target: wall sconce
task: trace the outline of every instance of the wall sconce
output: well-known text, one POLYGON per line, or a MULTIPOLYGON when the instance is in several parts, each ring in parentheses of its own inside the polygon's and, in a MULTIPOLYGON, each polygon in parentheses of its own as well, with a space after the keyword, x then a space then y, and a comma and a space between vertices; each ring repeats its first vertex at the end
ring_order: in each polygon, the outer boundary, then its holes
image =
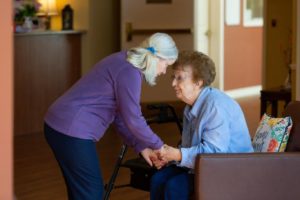
POLYGON ((51 26, 51 16, 59 15, 58 14, 56 3, 56 0, 39 0, 39 2, 41 5, 41 6, 37 14, 37 16, 44 17, 44 25, 46 30, 50 30, 51 26))

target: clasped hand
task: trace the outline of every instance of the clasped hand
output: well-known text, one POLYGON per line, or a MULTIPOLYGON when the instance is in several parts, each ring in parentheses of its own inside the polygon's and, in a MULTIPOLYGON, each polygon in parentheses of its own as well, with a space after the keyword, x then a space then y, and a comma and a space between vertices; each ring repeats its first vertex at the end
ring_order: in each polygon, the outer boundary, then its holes
POLYGON ((168 145, 164 144, 161 148, 157 150, 153 150, 148 148, 144 149, 141 153, 144 158, 150 166, 154 166, 153 165, 158 169, 162 168, 165 165, 171 161, 181 161, 181 151, 178 149, 168 145))

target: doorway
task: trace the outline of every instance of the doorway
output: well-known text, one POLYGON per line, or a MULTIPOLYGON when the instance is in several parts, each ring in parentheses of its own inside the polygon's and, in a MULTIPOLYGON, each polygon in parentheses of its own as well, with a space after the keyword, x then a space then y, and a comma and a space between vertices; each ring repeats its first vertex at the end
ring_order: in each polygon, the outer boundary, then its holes
POLYGON ((262 62, 263 48, 263 0, 226 0, 224 10, 225 10, 224 33, 224 89, 231 97, 240 97, 257 94, 258 95, 261 89, 262 77, 262 68, 263 60, 262 62))

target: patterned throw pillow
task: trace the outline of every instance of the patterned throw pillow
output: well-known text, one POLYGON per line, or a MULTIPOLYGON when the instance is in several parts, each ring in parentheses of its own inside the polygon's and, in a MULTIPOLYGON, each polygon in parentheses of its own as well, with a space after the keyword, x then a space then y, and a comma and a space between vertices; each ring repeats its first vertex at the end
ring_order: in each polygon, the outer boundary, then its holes
POLYGON ((273 118, 269 116, 266 114, 264 114, 261 120, 255 135, 252 142, 253 147, 255 152, 284 152, 286 147, 292 125, 292 122, 291 117, 277 118, 273 118))

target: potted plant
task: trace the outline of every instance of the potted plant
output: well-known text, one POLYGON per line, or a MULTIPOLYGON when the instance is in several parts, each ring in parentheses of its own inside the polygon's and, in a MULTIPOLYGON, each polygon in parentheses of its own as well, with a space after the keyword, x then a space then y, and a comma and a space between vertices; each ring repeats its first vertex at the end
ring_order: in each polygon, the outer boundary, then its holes
POLYGON ((36 17, 36 13, 37 13, 41 5, 37 0, 15 0, 14 3, 14 13, 15 31, 18 32, 24 32, 31 31, 33 28, 33 22, 32 20, 36 17))

